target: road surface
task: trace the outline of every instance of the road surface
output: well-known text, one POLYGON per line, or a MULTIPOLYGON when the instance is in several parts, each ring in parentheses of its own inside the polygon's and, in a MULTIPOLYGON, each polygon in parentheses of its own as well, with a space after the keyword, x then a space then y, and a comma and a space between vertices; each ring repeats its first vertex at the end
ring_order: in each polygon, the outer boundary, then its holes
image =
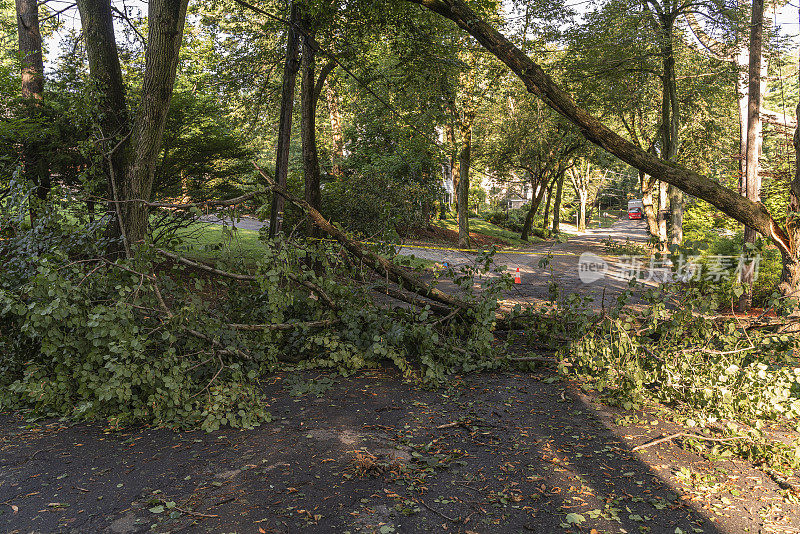
MULTIPOLYGON (((550 298, 551 287, 557 287, 562 298, 570 294, 584 295, 593 298, 595 307, 609 306, 622 292, 629 288, 629 260, 608 255, 604 243, 610 238, 622 244, 628 239, 633 243, 644 244, 648 241, 645 220, 618 220, 609 228, 589 229, 584 234, 572 236, 564 243, 535 243, 523 251, 500 252, 495 255, 495 263, 506 267, 507 272, 514 274, 519 269, 521 284, 515 284, 506 296, 507 303, 534 304, 543 302, 550 298), (597 279, 587 283, 593 276, 581 276, 580 268, 581 256, 585 253, 595 254, 587 259, 597 263, 601 270, 605 269, 597 279)), ((417 257, 457 268, 476 262, 477 254, 468 252, 411 246, 403 246, 398 249, 398 254, 417 257)), ((209 215, 200 217, 201 221, 216 224, 227 224, 238 228, 257 231, 269 224, 250 217, 243 217, 237 220, 209 215)), ((663 269, 654 269, 654 279, 644 283, 652 286, 663 274, 663 269)), ((645 271, 649 272, 649 266, 645 264, 645 271)))

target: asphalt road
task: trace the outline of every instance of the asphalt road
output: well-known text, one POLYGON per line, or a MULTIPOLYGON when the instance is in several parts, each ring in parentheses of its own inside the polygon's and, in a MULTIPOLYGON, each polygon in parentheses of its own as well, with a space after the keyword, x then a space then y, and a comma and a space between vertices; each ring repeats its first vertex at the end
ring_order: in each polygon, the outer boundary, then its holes
MULTIPOLYGON (((514 274, 519 269, 521 284, 515 284, 506 297, 509 304, 533 304, 546 301, 551 295, 551 288, 557 287, 562 298, 572 293, 592 297, 595 306, 602 307, 612 302, 624 291, 630 288, 627 260, 608 255, 604 244, 609 238, 622 243, 629 239, 632 243, 643 244, 648 240, 645 220, 633 220, 621 219, 610 227, 590 229, 583 234, 572 236, 564 243, 534 243, 525 251, 500 252, 495 255, 495 264, 505 266, 506 270, 514 274), (584 257, 584 261, 596 262, 603 275, 591 281, 592 276, 581 276, 580 268, 581 258, 585 252, 596 256, 584 257)), ((410 246, 403 246, 397 250, 399 255, 413 256, 457 268, 476 262, 477 255, 469 252, 410 246)), ((208 215, 200 217, 201 221, 216 224, 227 224, 238 228, 257 231, 269 224, 250 217, 243 217, 237 220, 208 215)), ((654 278, 643 282, 648 285, 653 285, 664 277, 664 269, 652 269, 654 278)), ((645 265, 645 271, 650 272, 649 266, 645 265)))

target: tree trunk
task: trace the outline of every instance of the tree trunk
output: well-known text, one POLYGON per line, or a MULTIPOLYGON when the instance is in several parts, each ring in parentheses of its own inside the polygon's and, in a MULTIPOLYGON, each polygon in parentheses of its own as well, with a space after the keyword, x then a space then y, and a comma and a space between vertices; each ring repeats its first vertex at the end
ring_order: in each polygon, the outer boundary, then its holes
POLYGON ((711 179, 674 163, 664 161, 623 138, 575 103, 570 96, 547 75, 544 70, 481 18, 462 0, 407 0, 417 3, 452 20, 475 38, 478 42, 502 61, 521 79, 529 91, 538 96, 549 106, 575 124, 585 138, 603 148, 635 168, 677 187, 683 191, 708 202, 739 222, 750 225, 764 235, 769 237, 782 251, 788 251, 790 245, 788 237, 763 205, 751 201, 711 179))
MULTIPOLYGON (((675 70, 675 62, 672 37, 674 19, 669 13, 660 17, 662 29, 662 52, 663 74, 662 82, 663 88, 662 95, 662 158, 668 161, 675 161, 677 156, 680 119, 679 101, 677 95, 677 84, 675 70)), ((682 225, 683 221, 683 196, 680 190, 673 186, 665 190, 666 184, 662 183, 659 189, 660 210, 666 210, 668 195, 670 208, 671 244, 680 245, 683 239, 682 225)), ((659 241, 662 253, 667 252, 667 224, 664 220, 659 222, 659 241)))
POLYGON ((665 182, 658 182, 658 199, 659 203, 658 220, 658 235, 659 251, 663 254, 668 253, 667 238, 667 220, 669 216, 668 213, 668 191, 669 185, 665 182))
MULTIPOLYGON (((132 145, 132 160, 125 170, 122 187, 122 200, 141 199, 150 200, 157 159, 161 149, 164 128, 173 90, 182 38, 188 0, 150 0, 148 4, 148 40, 145 55, 145 70, 141 92, 141 101, 138 108, 131 137, 132 145)), ((130 245, 136 245, 144 241, 148 225, 148 208, 143 202, 125 202, 121 207, 125 235, 130 245)))
POLYGON ((683 241, 683 229, 682 227, 684 215, 684 197, 682 192, 674 186, 669 186, 668 192, 671 218, 671 233, 670 244, 680 246, 683 241))
POLYGON ((550 184, 546 194, 546 199, 545 210, 543 220, 542 229, 546 230, 548 227, 552 197, 552 192, 556 182, 554 179, 550 184))
POLYGON ((745 68, 748 62, 748 56, 747 49, 742 47, 736 58, 735 65, 738 71, 736 84, 739 118, 739 172, 739 191, 741 195, 746 196, 746 160, 748 128, 749 89, 747 76, 749 67, 745 68))
POLYGON ((338 95, 332 83, 326 83, 326 97, 332 134, 333 148, 331 154, 332 174, 337 177, 341 176, 341 162, 344 157, 344 142, 341 116, 338 95))
POLYGON ((123 231, 119 222, 123 207, 115 201, 121 200, 121 191, 117 187, 119 178, 124 176, 129 154, 130 138, 130 129, 129 116, 115 36, 110 0, 77 0, 88 58, 90 77, 96 91, 100 127, 103 138, 107 140, 104 144, 104 151, 109 154, 103 163, 106 185, 106 195, 110 200, 107 210, 109 220, 106 235, 110 239, 107 252, 113 255, 118 255, 128 248, 127 241, 119 243, 123 231))
MULTIPOLYGON (((748 199, 755 202, 760 201, 760 178, 758 173, 761 138, 761 120, 760 116, 761 100, 761 74, 762 52, 763 22, 763 0, 752 0, 752 14, 751 18, 748 75, 749 86, 748 91, 747 140, 745 159, 744 189, 748 199)), ((737 307, 739 312, 745 312, 750 308, 752 301, 752 289, 754 278, 754 265, 749 261, 742 271, 741 282, 744 286, 744 291, 740 297, 737 307)), ((745 225, 744 234, 744 254, 749 254, 748 245, 756 242, 757 232, 749 226, 745 225)))
POLYGON ((532 196, 531 205, 526 216, 521 235, 521 239, 524 241, 528 241, 530 232, 533 225, 533 221, 543 198, 546 190, 545 184, 540 183, 538 194, 536 193, 536 189, 534 186, 534 193, 532 196))
POLYGON ((561 204, 563 192, 563 185, 565 176, 565 172, 561 172, 558 178, 557 183, 553 209, 553 219, 552 230, 554 234, 560 233, 561 211, 561 204))
MULTIPOLYGON (((296 4, 292 3, 287 34, 286 56, 283 75, 281 107, 276 152, 275 179, 280 187, 285 188, 287 180, 291 133, 292 116, 295 93, 296 76, 298 71, 298 58, 299 36, 295 28, 299 21, 299 9, 296 4)), ((274 194, 272 200, 269 227, 269 237, 274 239, 281 230, 284 207, 284 199, 280 196, 274 194)))
POLYGON ((462 145, 459 157, 459 180, 457 192, 458 198, 458 245, 461 249, 470 247, 469 224, 469 207, 468 203, 469 187, 469 169, 471 161, 471 146, 472 128, 471 121, 462 126, 462 145))
MULTIPOLYGON (((320 178, 320 169, 318 157, 316 138, 316 97, 314 88, 316 84, 315 53, 308 39, 303 39, 302 49, 301 106, 301 133, 305 190, 305 200, 319 212, 321 203, 320 178)), ((318 229, 311 219, 307 217, 306 234, 310 236, 318 235, 318 229)), ((304 15, 302 26, 303 30, 309 34, 313 35, 310 25, 304 15)))
MULTIPOLYGON (((17 27, 21 69, 21 94, 25 103, 26 116, 31 120, 36 120, 43 96, 44 84, 44 76, 41 33, 40 29, 38 0, 16 0, 17 27)), ((36 197, 42 201, 46 200, 50 187, 50 176, 47 162, 44 156, 43 150, 38 143, 26 141, 23 146, 24 164, 24 175, 36 188, 36 197)), ((31 216, 35 217, 37 209, 32 201, 31 206, 31 216)))
POLYGON ((579 192, 579 201, 578 224, 578 232, 583 234, 586 230, 586 211, 588 199, 588 191, 582 189, 579 192))
POLYGON ((640 180, 640 184, 642 195, 643 213, 647 226, 650 237, 655 240, 658 240, 658 208, 654 206, 653 190, 656 182, 647 175, 639 171, 640 180))
POLYGON ((131 132, 126 134, 128 119, 124 90, 109 0, 79 0, 78 4, 85 38, 91 76, 99 91, 100 124, 105 137, 116 143, 109 152, 108 176, 114 212, 123 223, 116 227, 123 239, 127 254, 131 253, 131 245, 144 241, 148 224, 148 208, 143 202, 150 199, 154 174, 175 78, 188 0, 151 0, 148 5, 148 39, 145 56, 145 69, 141 92, 141 99, 131 132))

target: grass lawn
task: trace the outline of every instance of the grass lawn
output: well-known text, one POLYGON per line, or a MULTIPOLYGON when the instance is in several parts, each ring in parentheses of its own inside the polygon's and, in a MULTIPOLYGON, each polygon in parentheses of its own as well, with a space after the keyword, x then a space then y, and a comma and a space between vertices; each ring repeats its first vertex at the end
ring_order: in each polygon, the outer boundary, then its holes
MULTIPOLYGON (((470 232, 482 234, 492 237, 502 239, 513 245, 524 246, 536 242, 542 241, 542 239, 531 235, 528 242, 520 240, 520 234, 495 225, 482 219, 471 218, 469 221, 470 232)), ((458 224, 455 218, 449 218, 445 220, 437 220, 431 224, 458 232, 458 224)))
MULTIPOLYGON (((260 255, 266 250, 266 246, 259 238, 259 232, 254 230, 239 229, 217 224, 198 222, 178 232, 183 241, 176 251, 191 259, 206 262, 210 262, 223 256, 242 260, 246 264, 255 262, 260 255)), ((412 269, 424 269, 437 265, 434 261, 408 256, 399 256, 395 262, 412 269)))
POLYGON ((182 241, 180 246, 175 250, 191 258, 200 261, 210 261, 223 256, 241 259, 248 263, 254 262, 265 251, 266 247, 259 239, 259 232, 254 230, 241 229, 215 224, 197 222, 177 233, 182 241))

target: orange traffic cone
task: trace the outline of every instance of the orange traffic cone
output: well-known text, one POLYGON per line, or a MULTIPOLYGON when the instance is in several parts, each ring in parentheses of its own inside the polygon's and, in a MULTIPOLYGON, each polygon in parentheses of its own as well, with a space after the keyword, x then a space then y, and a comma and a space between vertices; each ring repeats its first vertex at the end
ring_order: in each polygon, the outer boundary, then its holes
POLYGON ((517 267, 515 276, 514 281, 515 284, 521 284, 521 279, 519 267, 518 269, 517 267))

